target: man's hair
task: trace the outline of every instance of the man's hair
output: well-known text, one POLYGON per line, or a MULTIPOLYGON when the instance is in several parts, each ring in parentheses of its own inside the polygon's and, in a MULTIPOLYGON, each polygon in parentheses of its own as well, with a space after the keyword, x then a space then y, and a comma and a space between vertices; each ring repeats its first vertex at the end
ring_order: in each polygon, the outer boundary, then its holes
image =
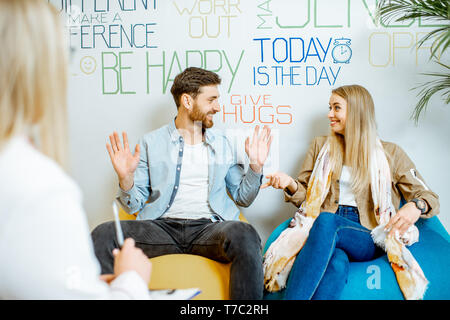
POLYGON ((218 74, 207 70, 195 67, 189 67, 175 77, 171 90, 174 100, 178 109, 180 105, 180 100, 181 96, 185 93, 190 95, 194 100, 200 92, 200 88, 204 86, 215 85, 220 85, 221 79, 218 74))

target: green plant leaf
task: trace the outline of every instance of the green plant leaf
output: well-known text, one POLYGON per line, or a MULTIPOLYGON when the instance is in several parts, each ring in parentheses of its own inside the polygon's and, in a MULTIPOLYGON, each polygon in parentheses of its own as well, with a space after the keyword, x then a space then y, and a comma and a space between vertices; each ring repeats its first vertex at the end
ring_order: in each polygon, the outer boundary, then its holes
MULTIPOLYGON (((430 60, 438 58, 437 54, 440 52, 440 57, 444 54, 450 45, 450 19, 449 0, 381 0, 377 2, 377 17, 382 23, 386 24, 393 20, 399 22, 414 19, 421 19, 438 25, 437 28, 430 31, 418 41, 417 48, 423 46, 426 41, 433 39, 430 49, 430 60)), ((417 124, 422 113, 426 111, 431 98, 436 94, 440 93, 446 104, 450 104, 450 67, 440 62, 435 60, 440 66, 446 69, 444 73, 436 72, 421 74, 433 78, 433 79, 410 90, 420 90, 417 95, 419 99, 415 107, 411 117, 417 124)))

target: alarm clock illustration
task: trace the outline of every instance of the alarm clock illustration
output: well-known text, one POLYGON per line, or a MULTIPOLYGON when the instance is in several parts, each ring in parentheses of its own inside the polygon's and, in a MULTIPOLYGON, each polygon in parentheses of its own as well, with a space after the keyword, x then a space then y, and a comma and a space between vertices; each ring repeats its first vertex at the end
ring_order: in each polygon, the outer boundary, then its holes
POLYGON ((334 44, 333 42, 334 47, 332 50, 332 55, 334 64, 335 63, 349 63, 352 56, 352 51, 350 47, 351 41, 351 39, 345 38, 338 38, 340 39, 335 39, 334 44))

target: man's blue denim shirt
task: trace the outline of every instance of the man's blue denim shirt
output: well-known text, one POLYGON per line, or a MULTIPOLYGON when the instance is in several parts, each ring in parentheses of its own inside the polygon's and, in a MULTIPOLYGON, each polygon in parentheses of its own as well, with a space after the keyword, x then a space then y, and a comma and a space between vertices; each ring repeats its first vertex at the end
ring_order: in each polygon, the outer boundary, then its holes
MULTIPOLYGON (((184 144, 183 139, 172 120, 171 123, 144 135, 139 141, 141 153, 139 163, 134 176, 134 185, 127 193, 119 188, 118 199, 126 212, 132 214, 138 212, 137 220, 155 219, 161 217, 171 206, 175 198, 179 186, 184 144)), ((208 147, 209 167, 209 204, 219 220, 239 220, 240 211, 237 206, 247 207, 255 200, 262 182, 263 174, 254 172, 250 167, 245 173, 243 163, 238 163, 235 144, 234 146, 221 130, 212 129, 205 129, 205 141, 208 147)))

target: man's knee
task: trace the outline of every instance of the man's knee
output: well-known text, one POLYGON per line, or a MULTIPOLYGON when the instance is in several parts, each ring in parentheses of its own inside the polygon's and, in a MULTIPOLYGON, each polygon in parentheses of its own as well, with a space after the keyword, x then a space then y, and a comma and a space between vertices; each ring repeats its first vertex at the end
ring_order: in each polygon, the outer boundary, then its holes
POLYGON ((115 231, 114 223, 115 222, 111 221, 110 222, 106 222, 99 225, 91 232, 91 236, 94 243, 94 244, 99 243, 105 243, 105 241, 110 241, 114 239, 115 231))
POLYGON ((227 233, 226 237, 231 248, 241 251, 255 251, 259 252, 261 249, 261 240, 259 235, 255 228, 251 225, 247 223, 243 222, 234 222, 229 225, 227 229, 227 233))
POLYGON ((251 224, 238 221, 240 222, 236 222, 229 228, 231 233, 232 237, 238 241, 243 242, 256 242, 260 243, 261 240, 258 233, 254 227, 251 224))

